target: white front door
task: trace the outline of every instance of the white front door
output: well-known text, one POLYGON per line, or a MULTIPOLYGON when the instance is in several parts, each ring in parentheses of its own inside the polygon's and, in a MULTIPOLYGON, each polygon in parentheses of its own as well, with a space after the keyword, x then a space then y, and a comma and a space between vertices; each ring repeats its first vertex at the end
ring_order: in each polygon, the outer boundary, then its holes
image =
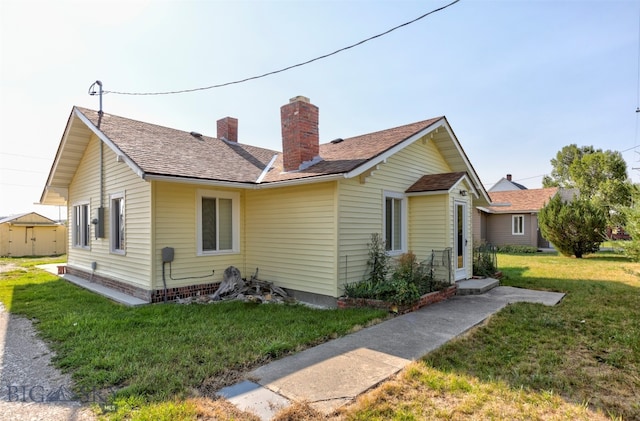
POLYGON ((465 202, 455 202, 454 219, 454 256, 455 280, 467 279, 467 270, 466 266, 467 256, 467 246, 468 242, 467 237, 467 206, 465 202))

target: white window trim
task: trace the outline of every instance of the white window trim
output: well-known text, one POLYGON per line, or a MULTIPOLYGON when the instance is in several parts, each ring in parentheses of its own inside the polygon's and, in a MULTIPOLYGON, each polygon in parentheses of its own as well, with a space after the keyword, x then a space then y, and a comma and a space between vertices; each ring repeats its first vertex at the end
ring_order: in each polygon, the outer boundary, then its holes
POLYGON ((72 204, 72 242, 72 248, 76 249, 87 250, 91 250, 91 208, 90 201, 80 201, 72 204), (87 206, 87 220, 85 225, 88 226, 87 239, 87 245, 80 245, 76 244, 76 237, 77 233, 76 224, 76 214, 78 206, 87 206))
POLYGON ((519 214, 521 215, 512 215, 512 235, 516 235, 520 236, 520 235, 524 236, 525 226, 525 219, 523 214, 519 214), (516 219, 518 219, 521 218, 522 220, 522 232, 516 232, 517 222, 516 224, 516 219))
POLYGON ((197 256, 206 256, 230 254, 236 254, 240 252, 240 194, 235 192, 207 190, 198 189, 196 196, 196 244, 197 256), (202 250, 202 198, 232 199, 232 236, 233 246, 231 250, 209 251, 211 250, 202 250))
POLYGON ((385 229, 386 219, 386 198, 401 199, 401 248, 398 250, 387 250, 388 255, 393 256, 397 256, 407 252, 407 227, 408 205, 407 196, 402 193, 390 191, 383 191, 382 210, 383 210, 382 227, 383 237, 386 241, 386 233, 385 229))
POLYGON ((116 193, 110 194, 109 199, 109 233, 110 253, 120 255, 126 255, 126 243, 127 239, 126 228, 126 213, 127 205, 124 191, 116 193), (125 249, 117 249, 115 246, 115 228, 116 224, 114 219, 115 215, 113 211, 113 199, 122 199, 124 202, 124 219, 125 241, 125 249))

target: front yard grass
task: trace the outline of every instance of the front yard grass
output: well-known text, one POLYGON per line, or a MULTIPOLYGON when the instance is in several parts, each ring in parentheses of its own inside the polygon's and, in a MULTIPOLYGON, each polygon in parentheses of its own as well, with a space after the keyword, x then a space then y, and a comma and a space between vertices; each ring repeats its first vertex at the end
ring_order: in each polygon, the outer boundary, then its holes
POLYGON ((522 303, 509 305, 487 322, 408 367, 395 378, 360 398, 357 403, 343 411, 342 416, 348 420, 481 419, 611 419, 640 420, 640 266, 615 253, 599 253, 583 259, 578 259, 546 254, 528 255, 498 255, 499 268, 505 275, 501 285, 564 292, 568 295, 555 307, 522 303))
MULTIPOLYGON (((619 420, 640 420, 640 267, 619 254, 602 252, 579 260, 551 254, 498 255, 499 268, 504 274, 503 285, 568 293, 556 307, 522 303, 512 304, 491 318, 487 322, 418 361, 329 418, 352 420, 546 419, 619 420)), ((385 315, 366 311, 321 311, 295 306, 254 306, 235 303, 201 306, 157 305, 134 309, 123 307, 77 288, 36 269, 18 268, 13 272, 0 275, 0 299, 15 312, 36 319, 38 329, 58 353, 57 364, 73 372, 79 386, 119 387, 117 412, 108 414, 109 418, 141 420, 254 419, 224 401, 196 397, 234 379, 244 368, 344 333, 385 315)), ((302 403, 284 411, 279 419, 327 419, 302 403)))
MULTIPOLYGON (((0 264, 9 262, 17 266, 11 270, 0 274, 0 299, 10 312, 32 318, 38 331, 56 353, 55 364, 64 370, 71 372, 79 390, 116 390, 116 402, 121 406, 118 418, 131 416, 135 410, 149 403, 166 401, 159 411, 172 411, 176 419, 175 411, 184 411, 184 405, 173 400, 210 393, 223 386, 234 383, 242 372, 267 361, 350 332, 385 317, 386 313, 379 310, 360 309, 344 310, 318 310, 299 305, 262 305, 230 302, 208 305, 151 305, 134 308, 123 306, 77 287, 55 276, 33 267, 37 260, 0 259, 0 264)), ((159 405, 149 405, 146 411, 156 411, 159 405)))

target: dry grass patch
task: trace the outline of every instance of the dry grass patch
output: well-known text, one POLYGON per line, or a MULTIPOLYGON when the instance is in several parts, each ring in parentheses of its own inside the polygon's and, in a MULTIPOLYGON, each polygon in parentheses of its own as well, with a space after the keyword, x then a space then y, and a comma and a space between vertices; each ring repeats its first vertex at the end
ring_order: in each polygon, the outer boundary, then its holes
POLYGON ((487 382, 471 376, 438 370, 430 366, 425 362, 415 362, 408 367, 395 379, 387 382, 361 397, 352 405, 341 410, 337 417, 346 420, 467 420, 490 419, 531 420, 569 419, 576 420, 608 420, 603 413, 594 411, 583 405, 567 403, 561 396, 548 392, 535 392, 524 389, 512 389, 509 385, 499 381, 487 382))
POLYGON ((234 421, 238 420, 249 421, 260 421, 259 417, 253 413, 242 411, 228 401, 223 399, 218 399, 214 400, 209 398, 193 398, 188 400, 195 408, 195 412, 193 420, 205 420, 228 421, 234 421))
POLYGON ((316 410, 307 402, 296 402, 279 412, 271 421, 313 421, 328 420, 332 418, 316 410))

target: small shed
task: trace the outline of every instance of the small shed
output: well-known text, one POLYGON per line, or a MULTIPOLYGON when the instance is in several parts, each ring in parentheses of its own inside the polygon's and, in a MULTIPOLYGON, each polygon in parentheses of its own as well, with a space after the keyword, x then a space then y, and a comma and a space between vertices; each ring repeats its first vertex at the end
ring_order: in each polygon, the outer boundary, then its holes
POLYGON ((0 256, 20 257, 21 256, 45 256, 65 254, 67 241, 67 230, 66 226, 34 212, 29 212, 0 219, 0 256))

